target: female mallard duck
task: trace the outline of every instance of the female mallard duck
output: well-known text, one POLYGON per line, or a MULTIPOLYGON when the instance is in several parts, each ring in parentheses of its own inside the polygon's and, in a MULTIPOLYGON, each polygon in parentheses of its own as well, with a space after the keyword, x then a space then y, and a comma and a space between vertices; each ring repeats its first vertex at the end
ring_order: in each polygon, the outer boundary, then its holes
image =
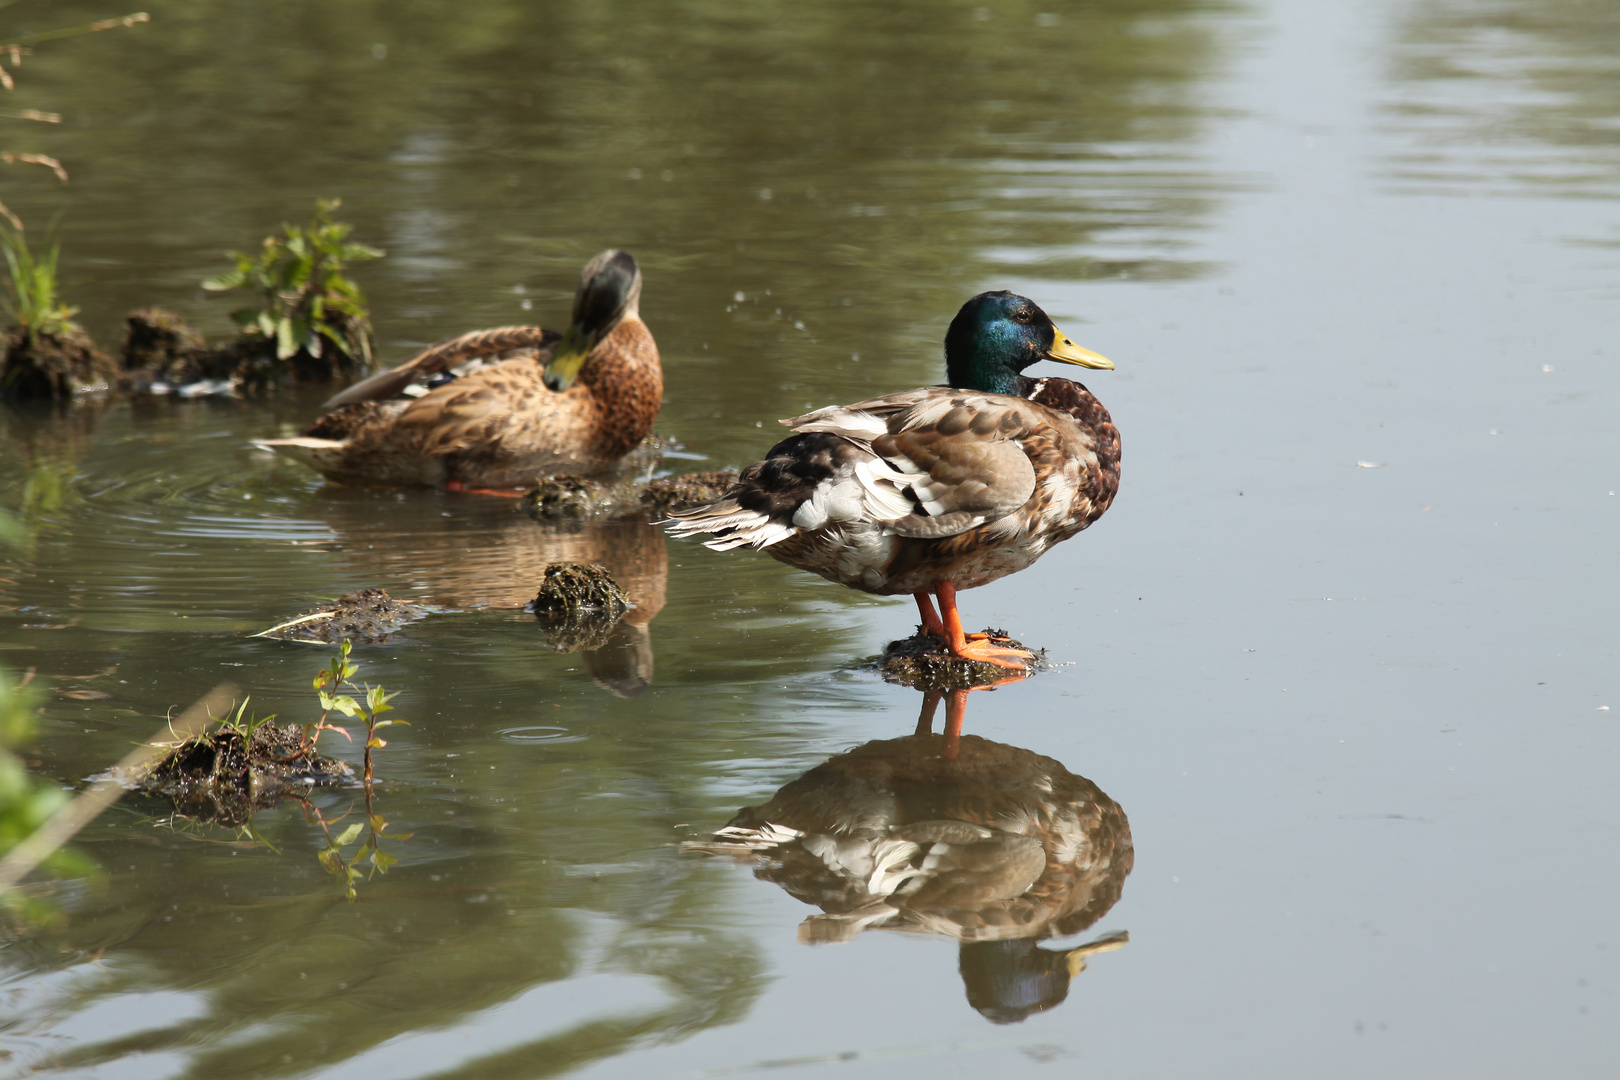
POLYGON ((582 270, 570 326, 564 335, 534 327, 511 327, 475 332, 440 342, 406 363, 362 381, 325 403, 330 410, 299 437, 258 441, 258 446, 292 456, 339 482, 399 486, 510 488, 531 486, 538 475, 561 472, 588 475, 608 470, 650 433, 662 400, 662 377, 657 346, 638 313, 642 278, 635 260, 623 251, 609 250, 593 258, 582 270))
POLYGON ((673 514, 675 535, 714 534, 705 545, 720 551, 751 544, 782 561, 867 593, 914 595, 927 632, 943 637, 954 656, 1022 669, 1032 654, 964 635, 956 603, 956 591, 983 585, 1031 565, 1045 550, 1083 530, 1105 512, 1118 489, 1120 436, 1102 404, 1080 383, 1058 378, 1029 379, 1020 372, 1043 358, 1105 370, 1112 362, 1069 341, 1033 301, 1001 290, 974 296, 959 311, 945 337, 948 386, 917 389, 845 406, 824 408, 783 423, 797 433, 777 444, 718 501, 673 514), (937 614, 928 593, 940 599, 937 614))

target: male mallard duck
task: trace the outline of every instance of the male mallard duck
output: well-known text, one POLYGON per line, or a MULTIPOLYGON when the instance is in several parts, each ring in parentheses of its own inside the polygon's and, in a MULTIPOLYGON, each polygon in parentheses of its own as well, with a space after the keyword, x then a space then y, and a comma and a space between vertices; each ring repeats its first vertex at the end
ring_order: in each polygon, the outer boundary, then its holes
MULTIPOLYGON (((972 1006, 997 1022, 1010 1022, 1059 1003, 1088 956, 1122 946, 1129 936, 1121 932, 1078 947, 1047 951, 1035 942, 1078 933, 1094 924, 1116 904, 1135 860, 1129 825, 1123 809, 1090 781, 1042 754, 949 730, 942 736, 929 734, 939 694, 927 697, 915 736, 870 742, 830 759, 783 787, 763 805, 743 809, 711 837, 686 844, 686 850, 757 860, 756 874, 824 911, 800 923, 799 939, 811 943, 842 942, 870 929, 941 934, 961 941, 960 967, 972 1006)), ((954 693, 952 724, 959 728, 964 690, 954 693)))
POLYGON ((330 410, 299 437, 258 441, 256 445, 296 457, 334 481, 400 486, 512 488, 532 485, 538 475, 561 472, 588 475, 608 470, 650 433, 661 403, 662 377, 657 346, 638 313, 642 278, 635 260, 624 251, 608 250, 595 257, 583 269, 574 300, 572 322, 564 336, 535 327, 510 327, 469 333, 436 344, 406 363, 360 382, 325 403, 330 410))
POLYGON ((1121 439, 1106 410, 1082 384, 1059 378, 1028 379, 1020 372, 1043 358, 1108 370, 1112 362, 1069 341, 1034 302, 1002 290, 978 294, 961 307, 944 340, 949 386, 916 389, 850 405, 824 408, 782 423, 798 433, 773 446, 765 460, 748 467, 725 497, 672 515, 675 535, 714 534, 705 545, 720 551, 748 544, 790 564, 867 593, 914 595, 927 632, 941 636, 956 656, 1021 669, 1032 654, 965 637, 956 603, 957 590, 981 586, 1032 564, 1046 549, 1084 529, 1106 511, 1118 487, 1121 439), (937 614, 928 593, 940 599, 937 614))

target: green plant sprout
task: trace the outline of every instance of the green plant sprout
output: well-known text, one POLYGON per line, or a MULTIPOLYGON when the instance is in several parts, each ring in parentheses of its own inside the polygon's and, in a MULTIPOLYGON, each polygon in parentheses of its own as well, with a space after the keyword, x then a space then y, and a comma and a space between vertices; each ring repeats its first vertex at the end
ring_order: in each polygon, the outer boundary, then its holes
POLYGON ((240 735, 245 744, 250 744, 259 728, 268 722, 275 719, 276 714, 270 714, 263 717, 247 715, 246 710, 252 697, 248 695, 238 706, 235 715, 219 718, 222 728, 240 735))
POLYGON ((32 251, 20 229, 12 227, 0 228, 0 252, 4 257, 9 275, 10 290, 4 301, 7 312, 16 326, 24 332, 31 347, 42 334, 62 337, 74 328, 73 317, 79 309, 65 304, 60 296, 57 273, 59 246, 53 243, 46 254, 38 256, 32 251))
POLYGON ((320 359, 329 345, 365 368, 372 362, 370 326, 362 291, 342 273, 347 264, 382 257, 382 250, 346 240, 353 227, 330 219, 341 200, 317 200, 315 213, 308 227, 283 225, 283 235, 265 237, 260 253, 229 252, 237 267, 201 283, 212 292, 247 288, 260 296, 259 306, 232 311, 232 317, 245 336, 273 344, 277 360, 288 360, 301 351, 320 359))
MULTIPOLYGON (((333 711, 355 719, 363 719, 367 727, 364 751, 363 781, 366 821, 352 823, 334 837, 331 831, 348 813, 330 821, 314 812, 327 836, 329 845, 317 855, 324 869, 342 879, 346 898, 355 899, 355 883, 361 876, 360 864, 369 862, 370 873, 384 873, 399 861, 380 847, 389 823, 374 810, 372 751, 388 744, 377 732, 386 726, 409 723, 398 719, 378 719, 383 713, 393 711, 389 695, 381 687, 359 686, 351 680, 359 668, 349 660, 352 644, 345 639, 329 667, 315 676, 313 683, 323 711, 319 720, 306 727, 312 738, 324 730, 335 730, 352 739, 347 730, 327 721, 333 711), (359 841, 359 848, 346 857, 343 849, 359 841), (341 692, 346 688, 357 693, 341 692)), ((413 833, 388 834, 390 840, 407 841, 413 833)))
MULTIPOLYGON (((0 856, 30 836, 71 799, 68 793, 55 785, 36 783, 14 751, 35 735, 35 713, 40 704, 40 696, 29 686, 32 670, 20 681, 14 683, 9 671, 0 667, 0 856)), ((0 893, 0 913, 29 925, 50 925, 61 920, 61 912, 32 887, 14 889, 0 893)), ((90 878, 100 873, 97 864, 72 848, 59 848, 46 859, 42 866, 62 878, 90 878)))

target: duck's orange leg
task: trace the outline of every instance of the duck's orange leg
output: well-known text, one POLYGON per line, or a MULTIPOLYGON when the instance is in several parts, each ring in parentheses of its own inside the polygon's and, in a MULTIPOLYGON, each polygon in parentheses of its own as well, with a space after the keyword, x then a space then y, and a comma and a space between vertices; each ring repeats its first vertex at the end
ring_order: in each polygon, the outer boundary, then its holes
POLYGON ((928 592, 924 590, 913 594, 917 604, 922 622, 923 633, 943 638, 947 637, 944 624, 936 610, 928 592))
POLYGON ((915 733, 919 735, 930 735, 937 706, 943 697, 947 703, 946 725, 943 732, 944 742, 941 748, 941 756, 947 760, 957 760, 968 694, 976 690, 992 689, 1023 680, 1028 675, 1020 674, 1007 677, 989 685, 943 691, 926 691, 915 733))
POLYGON ((936 588, 945 630, 944 638, 951 653, 959 658, 990 663, 1000 667, 1027 670, 1034 657, 1033 653, 1020 649, 992 645, 979 634, 976 640, 969 640, 963 631, 956 601, 956 588, 951 582, 941 581, 936 588))
POLYGON ((522 498, 527 492, 516 489, 496 489, 468 487, 465 482, 458 479, 446 481, 445 490, 456 493, 489 495, 506 498, 522 498))

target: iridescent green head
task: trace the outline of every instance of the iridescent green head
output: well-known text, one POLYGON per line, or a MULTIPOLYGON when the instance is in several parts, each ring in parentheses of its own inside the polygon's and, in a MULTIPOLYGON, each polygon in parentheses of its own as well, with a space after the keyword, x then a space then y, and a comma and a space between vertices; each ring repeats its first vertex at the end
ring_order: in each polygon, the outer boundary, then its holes
POLYGON ((1073 344, 1032 300, 1006 291, 983 292, 965 303, 951 323, 945 339, 948 385, 955 388, 1017 395, 1019 373, 1036 362, 1048 359, 1092 368, 1111 369, 1115 365, 1102 356, 1073 344))

